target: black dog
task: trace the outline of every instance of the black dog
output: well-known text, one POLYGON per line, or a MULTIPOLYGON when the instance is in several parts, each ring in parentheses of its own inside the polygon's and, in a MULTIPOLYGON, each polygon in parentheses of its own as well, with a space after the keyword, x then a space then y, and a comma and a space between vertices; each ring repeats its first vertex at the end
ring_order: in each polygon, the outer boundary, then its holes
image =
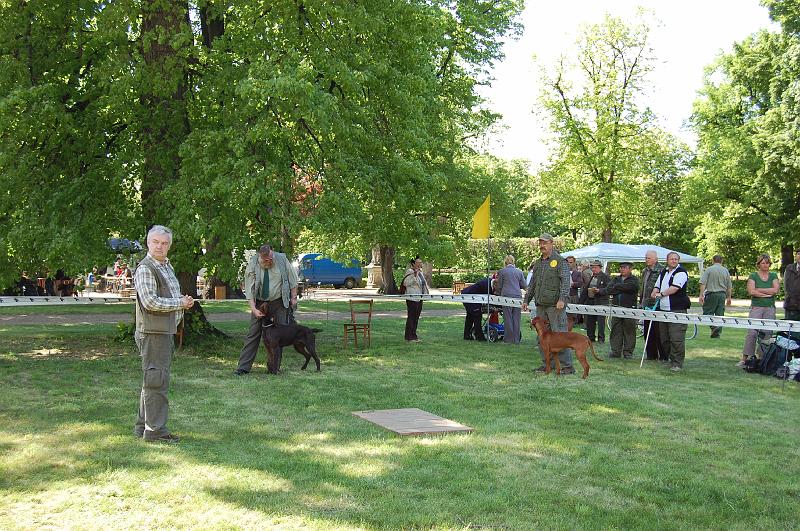
POLYGON ((295 350, 305 357, 305 361, 300 370, 305 370, 312 357, 316 364, 317 371, 320 371, 320 360, 316 352, 315 343, 315 331, 320 333, 321 329, 314 329, 293 323, 285 325, 275 325, 269 317, 267 304, 263 304, 258 308, 264 315, 262 322, 262 339, 268 353, 267 373, 277 374, 280 368, 282 356, 282 348, 288 346, 294 346, 295 350))

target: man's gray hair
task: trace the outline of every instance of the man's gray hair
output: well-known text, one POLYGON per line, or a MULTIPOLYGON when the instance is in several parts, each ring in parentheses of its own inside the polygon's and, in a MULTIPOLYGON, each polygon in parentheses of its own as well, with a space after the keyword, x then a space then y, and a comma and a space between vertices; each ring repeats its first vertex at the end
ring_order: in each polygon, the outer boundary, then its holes
POLYGON ((258 249, 258 254, 259 254, 263 256, 268 256, 272 250, 271 246, 268 244, 262 244, 258 249))
POLYGON ((650 249, 651 250, 647 250, 645 254, 645 257, 652 254, 653 255, 658 259, 658 254, 656 250, 650 249))
POLYGON ((147 241, 150 242, 151 235, 160 234, 169 236, 170 241, 171 243, 173 239, 173 235, 172 230, 165 226, 161 225, 153 225, 147 234, 147 241))
POLYGON ((588 266, 590 262, 588 259, 585 258, 580 260, 579 265, 584 266, 588 266))

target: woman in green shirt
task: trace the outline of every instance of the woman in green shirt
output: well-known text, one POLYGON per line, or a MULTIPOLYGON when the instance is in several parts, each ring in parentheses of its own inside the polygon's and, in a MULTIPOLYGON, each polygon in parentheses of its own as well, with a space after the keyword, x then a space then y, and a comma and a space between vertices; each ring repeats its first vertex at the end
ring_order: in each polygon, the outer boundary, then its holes
MULTIPOLYGON (((751 298, 751 308, 748 317, 758 319, 776 319, 775 297, 779 289, 779 281, 776 273, 769 270, 771 265, 771 257, 767 254, 761 254, 756 263, 757 271, 751 274, 747 282, 747 290, 751 298)), ((741 360, 737 366, 743 367, 747 358, 755 353, 757 337, 760 331, 755 329, 749 329, 746 336, 741 360)), ((767 338, 771 336, 771 331, 761 331, 767 338)))

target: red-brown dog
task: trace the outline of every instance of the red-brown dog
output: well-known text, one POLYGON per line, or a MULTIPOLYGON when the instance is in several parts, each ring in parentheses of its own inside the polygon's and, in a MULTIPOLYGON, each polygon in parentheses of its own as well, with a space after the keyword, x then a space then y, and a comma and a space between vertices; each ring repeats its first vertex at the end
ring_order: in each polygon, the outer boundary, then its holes
POLYGON ((599 361, 605 361, 597 356, 592 345, 587 336, 574 332, 554 332, 549 329, 549 324, 539 316, 531 320, 531 327, 536 329, 539 339, 540 347, 544 355, 545 373, 549 374, 551 370, 550 365, 551 357, 555 357, 556 373, 560 373, 560 363, 557 353, 566 348, 570 348, 574 349, 577 357, 584 370, 582 377, 583 379, 587 378, 590 368, 585 353, 587 349, 590 349, 595 359, 599 361))

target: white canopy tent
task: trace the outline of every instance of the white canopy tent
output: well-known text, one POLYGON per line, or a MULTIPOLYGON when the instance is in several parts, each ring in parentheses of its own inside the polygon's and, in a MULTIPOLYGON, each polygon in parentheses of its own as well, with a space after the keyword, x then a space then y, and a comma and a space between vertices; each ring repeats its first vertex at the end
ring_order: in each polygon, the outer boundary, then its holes
MULTIPOLYGON (((641 245, 606 243, 598 243, 586 247, 559 253, 564 257, 573 256, 579 261, 583 259, 598 260, 602 262, 604 271, 609 262, 644 262, 647 250, 655 250, 661 263, 665 263, 667 254, 674 251, 666 248, 654 245, 641 245)), ((682 264, 692 263, 697 264, 701 273, 703 269, 703 258, 678 252, 682 264)))

